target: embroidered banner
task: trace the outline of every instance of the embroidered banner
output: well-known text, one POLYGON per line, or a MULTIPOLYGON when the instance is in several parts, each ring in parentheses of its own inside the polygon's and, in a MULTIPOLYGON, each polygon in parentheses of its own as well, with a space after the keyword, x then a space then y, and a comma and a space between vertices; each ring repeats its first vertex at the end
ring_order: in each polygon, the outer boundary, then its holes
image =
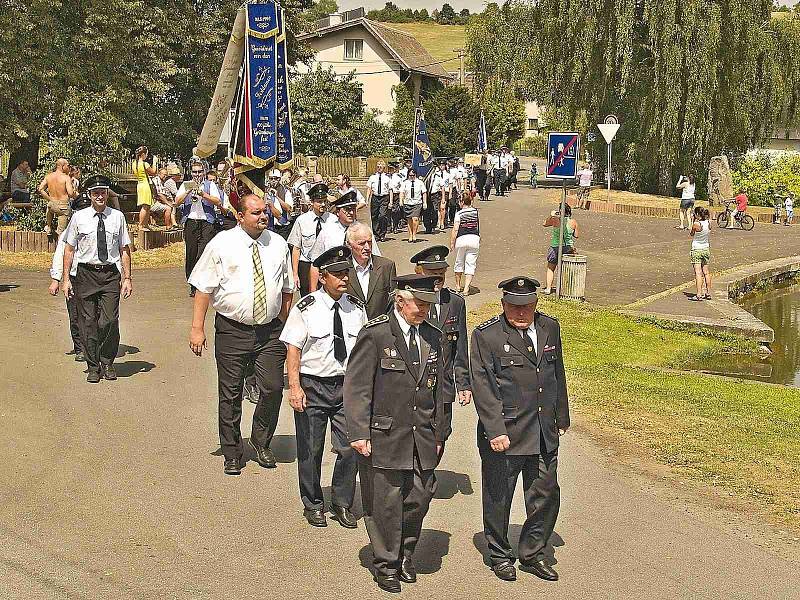
POLYGON ((285 168, 292 165, 294 156, 293 149, 293 140, 291 118, 291 111, 287 63, 287 52, 283 10, 279 10, 277 14, 278 20, 278 32, 276 54, 277 67, 276 96, 277 141, 276 160, 278 168, 285 168))
POLYGON ((431 149, 424 116, 424 111, 420 108, 416 108, 415 120, 412 164, 418 178, 423 178, 427 176, 433 163, 433 155, 431 149))

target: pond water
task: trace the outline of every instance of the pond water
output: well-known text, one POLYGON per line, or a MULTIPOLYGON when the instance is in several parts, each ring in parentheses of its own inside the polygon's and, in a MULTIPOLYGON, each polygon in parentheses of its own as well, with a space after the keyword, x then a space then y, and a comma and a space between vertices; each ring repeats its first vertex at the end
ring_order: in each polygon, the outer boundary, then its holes
POLYGON ((770 346, 773 352, 769 357, 762 359, 753 356, 731 355, 719 355, 703 361, 703 365, 692 365, 692 368, 700 369, 704 371, 781 384, 800 388, 800 284, 780 289, 776 289, 742 302, 742 307, 771 327, 775 332, 775 340, 770 346))

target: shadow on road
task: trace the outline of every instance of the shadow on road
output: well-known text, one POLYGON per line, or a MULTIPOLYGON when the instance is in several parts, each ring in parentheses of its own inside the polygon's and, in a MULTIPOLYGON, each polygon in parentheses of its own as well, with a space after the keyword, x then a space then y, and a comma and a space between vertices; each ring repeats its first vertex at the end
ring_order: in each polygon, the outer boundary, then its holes
POLYGON ((155 364, 145 361, 137 361, 127 361, 120 363, 114 363, 115 369, 119 377, 130 377, 136 374, 141 373, 148 372, 155 368, 155 364))
POLYGON ((118 358, 122 357, 126 355, 138 354, 141 350, 139 348, 123 344, 120 344, 118 350, 116 357, 118 358))
MULTIPOLYGON (((442 568, 443 556, 448 556, 451 534, 443 531, 428 529, 423 529, 413 559, 418 574, 430 574, 438 572, 442 568)), ((359 559, 362 566, 372 572, 373 554, 370 543, 359 550, 359 559)))
MULTIPOLYGON (((555 548, 564 546, 565 542, 557 532, 553 532, 544 551, 546 564, 552 566, 558 563, 555 557, 555 548)), ((491 566, 491 562, 489 558, 488 547, 483 531, 474 534, 473 539, 473 546, 482 554, 484 565, 491 566)), ((512 548, 516 549, 518 546, 522 525, 516 524, 509 524, 508 537, 512 548)))
POLYGON ((4 292, 8 292, 19 287, 21 287, 17 284, 0 284, 0 293, 4 292))
POLYGON ((270 446, 278 463, 293 463, 296 459, 296 439, 294 435, 275 435, 270 446))
POLYGON ((472 495, 474 491, 469 475, 446 470, 436 470, 436 490, 434 494, 434 499, 450 499, 459 493, 463 495, 472 495))

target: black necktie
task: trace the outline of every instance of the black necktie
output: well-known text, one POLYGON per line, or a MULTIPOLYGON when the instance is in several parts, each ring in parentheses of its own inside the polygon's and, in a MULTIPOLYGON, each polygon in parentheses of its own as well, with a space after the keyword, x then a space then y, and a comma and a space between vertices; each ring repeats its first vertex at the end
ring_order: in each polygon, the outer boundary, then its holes
POLYGON ((379 196, 383 195, 381 193, 382 189, 381 185, 382 181, 382 176, 381 174, 377 174, 378 178, 378 188, 377 195, 379 196))
POLYGON ((320 215, 315 218, 316 224, 316 236, 319 236, 322 226, 321 219, 320 215))
POLYGON ((409 332, 409 357, 412 362, 413 367, 414 371, 418 373, 418 369, 420 364, 420 355, 419 348, 417 343, 416 334, 416 327, 412 326, 409 332))
POLYGON ((430 316, 433 321, 438 324, 439 320, 437 304, 433 303, 431 305, 430 312, 430 316))
POLYGON ((105 215, 101 212, 95 212, 96 216, 98 217, 97 232, 97 245, 98 257, 101 262, 106 262, 108 259, 108 251, 105 226, 104 225, 104 221, 105 215))
POLYGON ((339 363, 343 363, 347 356, 346 346, 343 334, 343 326, 339 311, 340 306, 338 302, 334 302, 333 308, 334 310, 333 324, 334 346, 334 356, 339 363))
POLYGON ((522 336, 524 340, 527 347, 529 353, 531 353, 535 358, 536 354, 536 349, 534 345, 533 341, 529 335, 527 330, 522 332, 522 336))

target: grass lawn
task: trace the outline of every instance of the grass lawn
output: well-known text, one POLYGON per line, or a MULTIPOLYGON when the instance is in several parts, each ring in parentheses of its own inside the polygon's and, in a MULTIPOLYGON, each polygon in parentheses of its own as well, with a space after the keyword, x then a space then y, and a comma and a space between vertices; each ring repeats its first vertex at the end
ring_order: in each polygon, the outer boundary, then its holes
MULTIPOLYGON (((676 371, 689 361, 727 349, 754 351, 754 344, 740 339, 641 321, 591 306, 541 299, 541 312, 560 318, 574 424, 625 452, 643 452, 682 475, 723 488, 739 497, 760 504, 773 517, 800 529, 800 390, 767 384, 676 371)), ((490 304, 470 314, 471 327, 500 312, 499 304, 490 304)))
MULTIPOLYGON (((185 245, 181 243, 175 243, 162 248, 150 250, 137 250, 132 254, 133 268, 138 269, 158 268, 174 266, 183 267, 185 258, 185 245)), ((52 262, 52 254, 48 252, 25 252, 18 253, 0 252, 0 267, 22 270, 48 272, 52 262)))
POLYGON ((465 26, 459 25, 441 25, 434 23, 381 23, 386 26, 401 30, 414 36, 436 60, 449 60, 441 65, 448 71, 457 71, 459 67, 459 60, 453 50, 465 47, 465 26))

